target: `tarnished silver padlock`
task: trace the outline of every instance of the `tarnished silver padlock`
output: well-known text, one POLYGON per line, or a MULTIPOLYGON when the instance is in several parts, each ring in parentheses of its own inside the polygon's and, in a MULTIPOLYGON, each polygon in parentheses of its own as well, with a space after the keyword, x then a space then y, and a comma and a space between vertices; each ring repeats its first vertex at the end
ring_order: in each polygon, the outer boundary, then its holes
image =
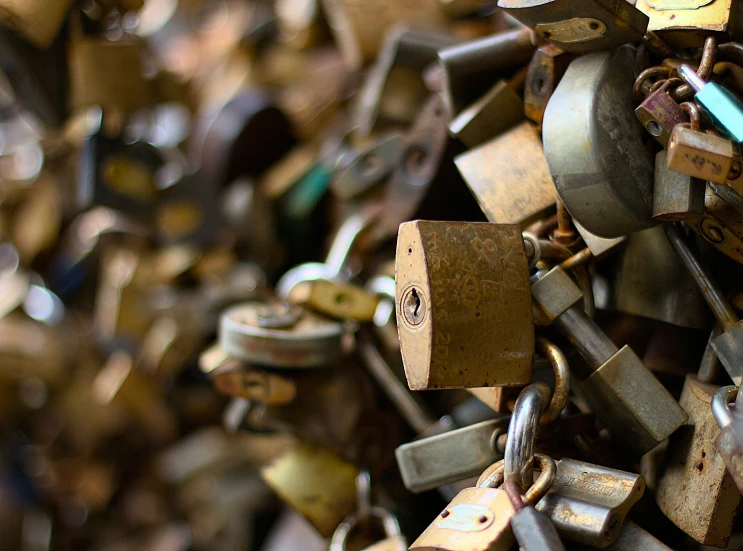
POLYGON ((654 178, 654 159, 643 144, 644 130, 634 114, 633 83, 633 51, 627 47, 613 51, 582 56, 571 63, 547 106, 543 123, 544 152, 559 196, 570 214, 585 228, 600 237, 616 237, 651 227, 655 223, 652 219, 652 194, 654 178))

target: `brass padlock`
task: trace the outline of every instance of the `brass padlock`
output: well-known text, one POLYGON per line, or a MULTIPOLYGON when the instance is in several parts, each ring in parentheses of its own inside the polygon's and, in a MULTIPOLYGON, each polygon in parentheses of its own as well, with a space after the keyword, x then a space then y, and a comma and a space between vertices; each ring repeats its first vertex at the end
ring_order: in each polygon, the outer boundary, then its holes
POLYGON ((711 2, 707 0, 637 0, 636 7, 649 17, 647 31, 654 33, 674 49, 682 49, 701 46, 709 35, 715 34, 721 42, 735 39, 740 29, 738 1, 730 0, 715 0, 711 2))
POLYGON ((449 133, 470 148, 474 148, 478 146, 512 127, 524 119, 524 103, 514 89, 508 82, 501 80, 476 101, 462 110, 449 124, 449 133))
POLYGON ((669 94, 669 88, 673 83, 673 79, 668 79, 665 83, 649 94, 635 110, 635 114, 651 136, 660 144, 666 147, 673 129, 676 125, 687 122, 687 118, 682 108, 669 94))
POLYGON ((565 52, 553 44, 548 44, 539 47, 532 59, 529 66, 524 87, 524 111, 527 118, 536 124, 541 125, 548 102, 569 64, 574 56, 565 52))
POLYGON ((73 0, 57 0, 50 2, 43 0, 3 0, 0 4, 0 21, 17 32, 26 40, 34 46, 41 49, 45 49, 49 47, 59 32, 73 3, 73 0))
POLYGON ((71 41, 69 52, 70 76, 70 107, 75 109, 97 105, 106 110, 134 111, 145 106, 150 98, 148 85, 143 75, 143 68, 139 45, 132 39, 124 39, 116 42, 101 38, 77 37, 71 41))
POLYGON ((538 36, 555 43, 565 51, 583 53, 607 50, 642 39, 648 27, 648 17, 636 8, 630 2, 607 0, 549 0, 537 2, 530 0, 498 0, 498 6, 512 16, 535 30, 538 36))
POLYGON ((723 184, 736 172, 740 172, 740 163, 735 158, 735 149, 732 142, 710 133, 702 132, 700 128, 700 117, 698 109, 693 103, 688 102, 681 105, 690 114, 691 124, 677 124, 671 133, 668 144, 667 161, 667 169, 707 181, 723 184), (734 162, 737 166, 734 171, 734 162))
MULTIPOLYGON (((516 541, 510 527, 510 520, 516 511, 504 490, 496 487, 502 480, 503 461, 488 468, 481 476, 476 487, 463 489, 410 547, 410 551, 508 551, 516 541)), ((556 470, 554 460, 538 453, 536 456, 541 472, 539 477, 526 493, 530 501, 535 502, 539 500, 554 482, 556 470)))
POLYGON ((455 158, 455 164, 489 221, 502 224, 518 224, 524 227, 540 218, 555 205, 556 193, 539 135, 532 123, 525 121, 520 124, 480 146, 455 158))
POLYGON ((534 341, 528 281, 528 266, 521 233, 517 226, 479 223, 416 221, 400 225, 396 257, 396 296, 398 329, 408 385, 413 390, 494 386, 519 386, 530 382, 534 341))
POLYGON ((246 371, 238 368, 226 370, 222 368, 219 373, 213 374, 212 382, 217 390, 224 394, 235 397, 239 397, 269 405, 282 405, 290 403, 295 399, 297 392, 295 383, 290 379, 265 371, 252 369, 246 371))
POLYGON ((687 375, 679 403, 689 416, 687 423, 671 436, 666 454, 665 467, 659 478, 655 495, 659 507, 670 520, 699 543, 716 547, 726 547, 728 542, 741 496, 721 457, 713 445, 720 431, 712 414, 712 398, 718 387, 700 382, 692 375, 687 375))
POLYGON ((302 515, 325 537, 330 537, 343 519, 353 512, 356 502, 356 479, 359 473, 356 467, 342 459, 327 449, 299 442, 294 448, 274 459, 260 470, 261 477, 279 496, 286 503, 302 515))
POLYGON ((351 319, 361 322, 373 322, 377 307, 381 299, 369 293, 362 288, 352 284, 323 280, 301 282, 290 291, 289 300, 295 303, 311 309, 323 314, 340 320, 351 319))

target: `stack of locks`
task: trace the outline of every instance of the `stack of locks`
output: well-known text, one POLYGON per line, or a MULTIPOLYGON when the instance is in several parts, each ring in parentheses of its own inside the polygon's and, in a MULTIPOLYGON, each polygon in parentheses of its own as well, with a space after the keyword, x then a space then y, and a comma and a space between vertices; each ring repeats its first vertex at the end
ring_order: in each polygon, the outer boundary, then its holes
POLYGON ((0 0, 0 529, 4 549, 24 551, 316 551, 676 550, 743 549, 743 525, 735 518, 743 491, 743 338, 743 102, 743 1, 717 0, 0 0))

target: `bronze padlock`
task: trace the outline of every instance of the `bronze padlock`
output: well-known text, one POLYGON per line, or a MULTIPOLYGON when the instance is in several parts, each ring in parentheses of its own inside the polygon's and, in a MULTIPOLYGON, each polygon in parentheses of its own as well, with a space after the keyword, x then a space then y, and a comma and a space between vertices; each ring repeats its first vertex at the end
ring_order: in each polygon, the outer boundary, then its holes
POLYGON ((528 264, 520 229, 516 225, 456 222, 414 221, 400 225, 396 257, 396 293, 398 329, 407 380, 411 390, 524 385, 530 381, 534 341, 528 274, 528 264))

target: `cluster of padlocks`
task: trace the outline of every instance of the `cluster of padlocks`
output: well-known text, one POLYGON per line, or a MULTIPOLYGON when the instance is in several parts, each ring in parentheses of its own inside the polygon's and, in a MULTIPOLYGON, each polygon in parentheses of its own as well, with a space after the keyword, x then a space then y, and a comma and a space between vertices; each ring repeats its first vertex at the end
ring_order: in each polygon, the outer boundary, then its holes
POLYGON ((743 549, 743 524, 736 518, 743 490, 743 339, 743 102, 743 3, 739 0, 0 0, 0 548, 23 551, 499 551, 743 549))

